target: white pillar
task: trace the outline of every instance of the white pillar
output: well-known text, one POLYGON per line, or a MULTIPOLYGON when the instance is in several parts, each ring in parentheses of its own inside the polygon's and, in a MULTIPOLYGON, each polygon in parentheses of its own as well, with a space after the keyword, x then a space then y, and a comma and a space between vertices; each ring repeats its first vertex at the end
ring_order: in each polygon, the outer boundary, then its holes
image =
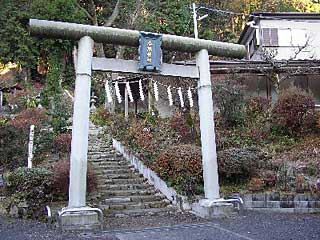
POLYGON ((197 14, 196 5, 194 2, 192 5, 193 10, 193 14, 194 30, 194 36, 197 40, 198 38, 198 29, 197 18, 197 14))
POLYGON ((28 153, 27 168, 32 168, 33 151, 34 134, 34 130, 35 126, 33 125, 30 126, 29 138, 28 149, 28 153))
POLYGON ((0 110, 2 110, 3 102, 3 93, 4 92, 0 91, 0 110))
POLYGON ((129 113, 129 108, 128 110, 129 106, 128 95, 128 91, 125 85, 125 102, 124 100, 125 108, 125 120, 128 121, 129 113))
POLYGON ((86 36, 81 38, 78 44, 78 60, 75 87, 74 102, 72 134, 71 150, 70 169, 69 201, 68 206, 70 208, 84 207, 86 204, 86 186, 87 164, 88 137, 89 125, 90 101, 91 73, 91 67, 93 52, 93 41, 90 37, 86 36))
POLYGON ((196 60, 199 71, 200 78, 198 84, 198 91, 200 123, 202 154, 203 175, 204 183, 205 198, 212 200, 220 198, 219 193, 218 171, 216 149, 214 126, 214 116, 212 94, 211 85, 210 68, 208 51, 204 49, 198 52, 196 56, 196 60))

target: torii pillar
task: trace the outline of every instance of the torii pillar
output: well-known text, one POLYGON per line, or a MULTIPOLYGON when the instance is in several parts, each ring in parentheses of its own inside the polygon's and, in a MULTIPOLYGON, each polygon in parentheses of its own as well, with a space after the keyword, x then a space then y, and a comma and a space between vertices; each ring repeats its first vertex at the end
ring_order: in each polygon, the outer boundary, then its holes
MULTIPOLYGON (((139 31, 69 23, 30 19, 30 30, 32 34, 44 37, 66 39, 79 41, 79 50, 76 83, 74 106, 72 138, 69 200, 68 207, 62 210, 60 214, 66 213, 71 214, 75 211, 80 217, 73 223, 90 223, 90 216, 86 213, 92 210, 86 206, 86 183, 87 161, 90 93, 91 70, 98 70, 131 73, 147 73, 138 70, 138 63, 130 60, 102 59, 92 58, 93 41, 104 43, 139 47, 139 31)), ((203 217, 211 218, 217 215, 224 215, 225 209, 230 207, 230 203, 220 198, 219 191, 218 173, 213 113, 213 106, 209 59, 209 55, 242 58, 246 56, 246 47, 241 45, 163 34, 162 39, 162 49, 175 50, 183 52, 196 53, 196 67, 167 64, 161 64, 160 73, 153 74, 195 78, 199 79, 198 84, 199 106, 201 138, 203 172, 205 199, 194 205, 193 210, 203 217)), ((98 212, 98 209, 93 209, 98 212)))

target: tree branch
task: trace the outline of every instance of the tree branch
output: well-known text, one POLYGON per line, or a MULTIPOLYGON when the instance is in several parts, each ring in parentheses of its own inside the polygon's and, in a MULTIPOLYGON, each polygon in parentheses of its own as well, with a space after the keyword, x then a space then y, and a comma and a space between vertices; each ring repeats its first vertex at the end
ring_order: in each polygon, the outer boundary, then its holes
POLYGON ((88 18, 93 22, 91 23, 94 23, 94 19, 92 15, 84 8, 82 7, 78 1, 76 1, 76 4, 79 9, 85 13, 88 18))
POLYGON ((137 18, 138 18, 140 12, 142 1, 140 0, 136 0, 136 7, 133 13, 130 18, 129 25, 128 23, 128 28, 132 28, 133 27, 135 23, 137 18))
POLYGON ((121 0, 117 0, 117 2, 110 17, 107 20, 104 25, 106 27, 110 27, 118 16, 119 15, 119 11, 120 5, 121 0))

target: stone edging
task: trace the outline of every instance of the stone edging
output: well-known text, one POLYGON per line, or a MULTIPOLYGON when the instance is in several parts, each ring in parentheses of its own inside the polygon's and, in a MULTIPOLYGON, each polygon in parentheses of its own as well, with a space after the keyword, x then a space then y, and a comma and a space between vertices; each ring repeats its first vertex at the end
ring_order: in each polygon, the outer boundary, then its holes
POLYGON ((172 201, 172 204, 182 210, 191 210, 191 205, 192 203, 188 201, 187 197, 179 194, 171 187, 168 187, 165 181, 162 180, 156 173, 146 166, 144 164, 138 157, 136 157, 134 153, 129 150, 118 141, 116 139, 112 139, 113 141, 113 147, 122 154, 124 158, 130 162, 139 173, 143 175, 148 181, 151 184, 163 194, 165 195, 168 200, 172 201))

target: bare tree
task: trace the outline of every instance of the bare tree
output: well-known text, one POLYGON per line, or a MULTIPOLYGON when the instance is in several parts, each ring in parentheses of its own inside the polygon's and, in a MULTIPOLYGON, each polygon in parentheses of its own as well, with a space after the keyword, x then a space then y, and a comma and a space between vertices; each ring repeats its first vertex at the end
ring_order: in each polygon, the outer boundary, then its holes
MULTIPOLYGON (((78 0, 77 3, 78 8, 82 10, 90 20, 92 24, 92 25, 99 26, 97 12, 97 7, 94 0, 91 0, 87 2, 87 9, 81 5, 82 1, 78 0)), ((119 15, 121 0, 117 0, 117 1, 113 10, 112 14, 106 19, 104 24, 103 25, 103 26, 108 27, 112 26, 112 25, 115 21, 119 15)), ((99 57, 105 57, 104 47, 102 43, 95 43, 98 58, 99 57)))

